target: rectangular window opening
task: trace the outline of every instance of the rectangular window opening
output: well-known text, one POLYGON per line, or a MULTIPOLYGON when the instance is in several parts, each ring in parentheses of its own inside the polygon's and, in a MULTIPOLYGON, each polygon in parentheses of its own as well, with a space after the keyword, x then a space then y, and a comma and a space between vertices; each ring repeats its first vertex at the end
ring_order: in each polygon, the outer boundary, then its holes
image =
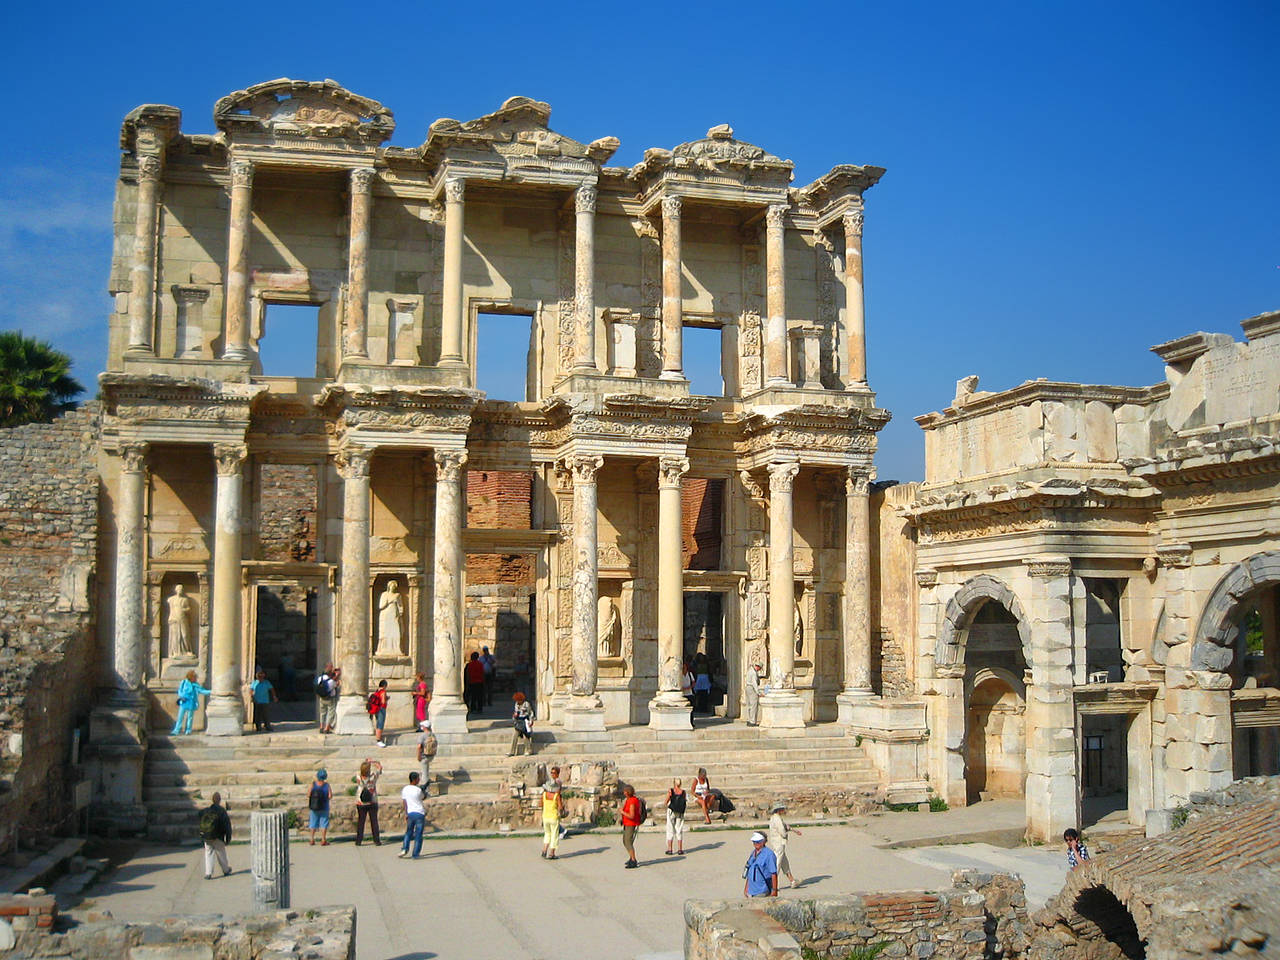
POLYGON ((697 396, 725 397, 725 386, 722 361, 723 351, 723 330, 720 326, 684 325, 683 358, 685 376, 690 380, 690 394, 697 396))
POLYGON ((486 393, 488 399, 515 402, 533 400, 531 350, 533 321, 532 315, 480 313, 477 318, 476 353, 475 357, 476 387, 486 393))
POLYGON ((262 336, 258 342, 259 358, 263 376, 272 377, 314 378, 318 376, 317 352, 320 304, 267 303, 264 310, 262 336))

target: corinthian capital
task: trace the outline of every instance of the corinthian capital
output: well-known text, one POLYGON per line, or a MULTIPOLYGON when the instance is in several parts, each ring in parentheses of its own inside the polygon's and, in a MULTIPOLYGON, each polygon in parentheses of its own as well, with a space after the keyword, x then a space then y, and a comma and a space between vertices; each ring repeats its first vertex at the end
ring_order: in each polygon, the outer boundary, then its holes
POLYGON ((597 188, 591 184, 582 184, 575 190, 575 209, 577 213, 594 213, 596 209, 597 197, 597 188))
POLYGON ((864 216, 862 210, 855 210, 845 213, 843 219, 844 229, 847 237, 856 237, 861 238, 863 234, 863 230, 864 216))
POLYGON ((141 473, 144 468, 148 446, 145 442, 123 444, 120 448, 119 453, 121 463, 120 467, 121 473, 141 473))
POLYGON ((856 468, 849 468, 845 482, 846 494, 850 496, 868 496, 872 477, 864 473, 858 472, 856 468))
POLYGON ((458 178, 452 177, 446 179, 444 190, 446 202, 463 202, 465 195, 465 180, 458 178))
POLYGON ((596 455, 577 455, 566 458, 566 464, 571 472, 575 484, 595 484, 598 472, 602 468, 604 460, 602 456, 596 455))
POLYGON ((689 458, 669 456, 659 458, 659 487, 678 488, 681 484, 682 479, 689 469, 689 458))
POLYGON ((467 461, 467 452, 463 450, 438 450, 433 453, 436 466, 436 478, 438 483, 456 484, 460 482, 463 469, 467 461))
POLYGON ((254 165, 252 161, 241 159, 232 161, 230 166, 231 187, 252 187, 254 172, 254 165))
POLYGON ((138 158, 137 163, 138 177, 139 181, 145 180, 156 181, 160 178, 162 167, 161 159, 155 155, 143 155, 138 158))
POLYGON ((372 183, 376 177, 376 172, 373 168, 367 167, 360 167, 352 170, 350 176, 351 188, 353 192, 366 193, 370 191, 372 183))
POLYGON ((214 445, 214 453, 218 475, 228 477, 237 475, 242 471, 244 462, 247 457, 247 448, 244 444, 227 443, 214 445))
POLYGON ((768 464, 770 493, 791 493, 795 478, 798 474, 800 467, 799 463, 792 461, 788 462, 777 462, 768 464))
POLYGON ((682 199, 678 196, 670 196, 664 198, 661 203, 662 214, 664 218, 677 219, 681 216, 682 206, 682 199))
POLYGON ((780 230, 784 228, 785 224, 785 218, 788 211, 787 205, 783 204, 773 204, 766 207, 766 220, 768 228, 772 230, 780 230))
POLYGON ((370 466, 373 451, 369 448, 357 446, 347 446, 340 450, 335 459, 335 465, 341 477, 345 480, 354 480, 366 478, 370 475, 370 466))

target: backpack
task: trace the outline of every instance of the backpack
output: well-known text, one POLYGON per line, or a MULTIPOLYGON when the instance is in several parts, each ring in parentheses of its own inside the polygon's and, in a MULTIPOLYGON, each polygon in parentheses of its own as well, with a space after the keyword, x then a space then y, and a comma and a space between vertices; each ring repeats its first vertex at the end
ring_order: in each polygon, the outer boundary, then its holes
POLYGON ((672 794, 668 802, 668 808, 676 817, 683 817, 686 811, 687 793, 682 791, 679 795, 672 794))
POLYGON ((367 712, 371 715, 378 713, 381 708, 380 698, 376 692, 369 694, 367 702, 367 712))
POLYGON ((317 697, 324 698, 329 698, 331 695, 331 682, 327 674, 322 674, 317 677, 315 684, 315 691, 317 697))
POLYGON ((424 756, 429 757, 434 757, 438 749, 438 741, 434 733, 428 731, 423 749, 424 756))
POLYGON ((308 806, 309 810, 319 812, 326 809, 327 801, 327 792, 325 788, 313 785, 309 793, 308 806))
POLYGON ((219 812, 215 807, 211 806, 201 811, 199 819, 199 835, 202 841, 211 841, 221 839, 222 835, 219 829, 219 812))
POLYGON ((636 798, 639 805, 639 811, 638 818, 641 824, 645 823, 649 818, 649 812, 646 801, 641 797, 637 795, 636 798))

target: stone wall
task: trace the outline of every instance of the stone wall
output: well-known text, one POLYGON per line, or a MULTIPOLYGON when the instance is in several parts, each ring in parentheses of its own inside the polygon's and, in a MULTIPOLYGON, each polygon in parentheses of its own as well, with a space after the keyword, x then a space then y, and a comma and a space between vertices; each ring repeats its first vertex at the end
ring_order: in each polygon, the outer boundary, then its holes
POLYGON ((72 728, 85 722, 95 682, 94 616, 89 599, 96 558, 98 521, 98 485, 93 446, 98 416, 96 405, 88 405, 49 424, 33 424, 0 432, 0 656, 0 851, 11 846, 17 834, 28 838, 67 826, 73 812, 73 788, 79 772, 67 770, 72 728))
POLYGON ((800 960, 802 946, 820 958, 843 958, 853 949, 885 943, 881 956, 940 960, 1015 957, 1025 947, 1027 920, 1023 883, 1017 876, 957 871, 950 891, 871 893, 819 899, 767 899, 685 902, 685 960, 800 960))
MULTIPOLYGON (((531 645, 530 600, 534 590, 531 576, 521 583, 468 584, 464 620, 463 657, 468 660, 471 652, 478 652, 486 645, 497 659, 497 675, 501 684, 515 677, 532 676, 531 645)), ((515 559, 532 560, 528 556, 515 559)))

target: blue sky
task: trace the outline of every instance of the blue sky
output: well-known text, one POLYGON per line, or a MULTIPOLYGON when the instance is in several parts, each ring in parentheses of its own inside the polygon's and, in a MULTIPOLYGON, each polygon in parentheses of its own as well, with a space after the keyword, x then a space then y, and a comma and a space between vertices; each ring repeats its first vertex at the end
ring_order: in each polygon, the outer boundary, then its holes
POLYGON ((1280 34, 1280 5, 1273 3, 661 3, 634 5, 325 5, 179 10, 177 4, 59 4, 7 4, 0 20, 8 42, 3 74, 12 116, 0 152, 0 327, 41 335, 72 355, 81 381, 90 384, 104 363, 112 195, 120 120, 139 102, 164 102, 183 109, 185 132, 213 133, 212 104, 227 92, 273 77, 333 78, 395 111, 397 145, 418 145, 432 119, 479 117, 516 93, 552 102, 552 127, 583 141, 614 134, 623 141, 614 163, 635 163, 647 146, 673 146, 728 121, 740 136, 794 161, 799 185, 841 162, 881 164, 889 171, 867 197, 865 264, 871 384, 895 418, 881 436, 880 478, 917 479, 923 470, 923 442, 912 417, 946 405, 960 376, 980 374, 983 389, 1003 389, 1034 378, 1145 385, 1163 377, 1150 345, 1199 329, 1239 334, 1238 320, 1280 306, 1280 87, 1271 53, 1280 34))

